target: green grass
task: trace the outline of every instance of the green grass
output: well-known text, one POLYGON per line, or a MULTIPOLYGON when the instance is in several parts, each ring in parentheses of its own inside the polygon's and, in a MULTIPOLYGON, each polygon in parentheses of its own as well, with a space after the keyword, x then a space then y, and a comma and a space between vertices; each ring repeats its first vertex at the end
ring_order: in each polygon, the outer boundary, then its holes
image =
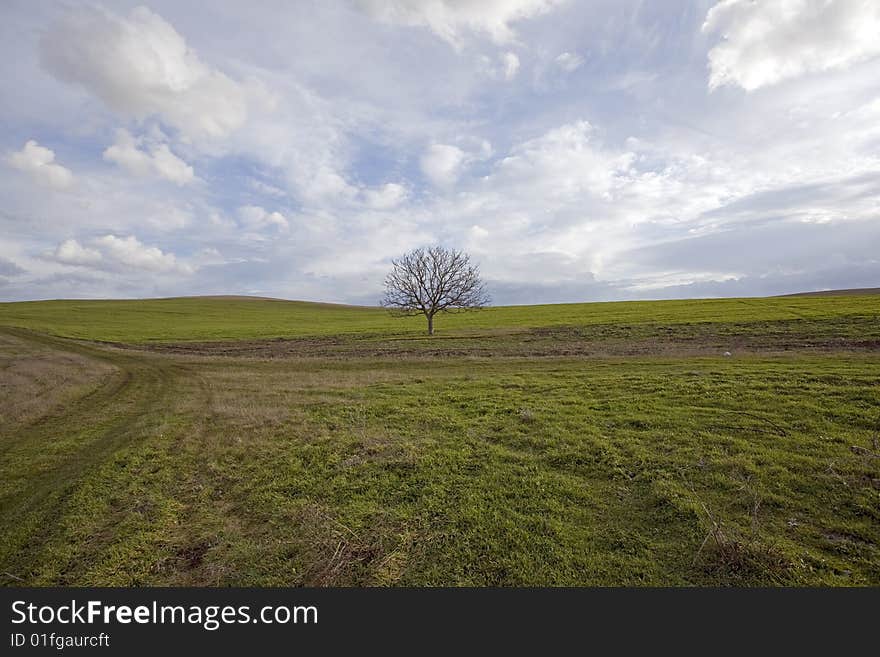
POLYGON ((298 316, 292 335, 328 337, 265 358, 260 344, 160 353, 72 341, 22 329, 0 329, 0 389, 6 401, 0 428, 0 583, 39 585, 879 585, 880 579, 880 332, 876 297, 803 298, 502 308, 448 318, 449 335, 433 341, 413 334, 377 310, 277 302, 208 299, 135 302, 53 302, 5 305, 3 322, 83 338, 138 341, 254 337, 298 316), (124 304, 105 324, 94 310, 102 303, 124 304), (719 346, 738 340, 733 358, 719 357, 719 346), (175 307, 184 319, 174 324, 163 311, 175 307), (62 304, 85 309, 67 317, 62 304))
MULTIPOLYGON (((424 332, 424 318, 398 318, 379 308, 374 308, 260 299, 195 297, 167 299, 108 301, 49 301, 0 303, 0 326, 24 327, 64 337, 133 343, 197 340, 233 340, 263 338, 370 334, 393 334, 408 335, 424 332)), ((756 299, 724 299, 623 302, 494 307, 482 311, 438 316, 436 323, 439 334, 496 329, 516 330, 541 327, 607 325, 721 323, 811 319, 877 318, 880 313, 880 296, 783 297, 756 299)))

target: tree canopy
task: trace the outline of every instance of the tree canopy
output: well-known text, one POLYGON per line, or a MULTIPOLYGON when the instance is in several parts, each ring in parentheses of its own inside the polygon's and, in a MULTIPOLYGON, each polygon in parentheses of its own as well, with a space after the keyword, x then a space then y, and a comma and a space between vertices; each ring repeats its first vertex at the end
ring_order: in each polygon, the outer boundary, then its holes
POLYGON ((463 252, 438 246, 418 248, 392 261, 392 269, 385 281, 385 292, 382 305, 398 313, 407 315, 424 314, 427 320, 429 336, 434 334, 433 318, 437 313, 481 308, 491 302, 480 276, 478 266, 472 264, 468 255, 463 252))

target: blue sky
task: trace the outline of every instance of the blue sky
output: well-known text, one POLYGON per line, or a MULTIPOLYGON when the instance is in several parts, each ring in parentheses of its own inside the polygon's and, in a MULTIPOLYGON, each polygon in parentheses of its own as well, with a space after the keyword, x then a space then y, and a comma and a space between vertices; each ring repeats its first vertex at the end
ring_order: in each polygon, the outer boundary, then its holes
POLYGON ((467 250, 479 264, 496 304, 651 298, 764 295, 880 283, 880 3, 861 0, 736 0, 680 2, 513 0, 358 0, 331 2, 211 2, 94 3, 6 1, 0 26, 0 200, 0 299, 143 297, 201 294, 245 294, 369 304, 378 302, 391 257, 436 242, 467 250))

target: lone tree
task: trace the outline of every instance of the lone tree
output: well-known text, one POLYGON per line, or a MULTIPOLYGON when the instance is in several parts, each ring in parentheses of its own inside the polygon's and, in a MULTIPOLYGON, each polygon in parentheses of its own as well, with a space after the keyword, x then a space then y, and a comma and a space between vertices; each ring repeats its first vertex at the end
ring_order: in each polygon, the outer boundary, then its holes
POLYGON ((415 249, 392 262, 392 269, 385 281, 385 295, 382 301, 383 306, 403 315, 425 314, 427 320, 429 336, 434 334, 433 320, 436 313, 481 308, 488 304, 490 300, 480 279, 478 266, 471 264, 469 256, 463 252, 447 249, 440 246, 415 249))

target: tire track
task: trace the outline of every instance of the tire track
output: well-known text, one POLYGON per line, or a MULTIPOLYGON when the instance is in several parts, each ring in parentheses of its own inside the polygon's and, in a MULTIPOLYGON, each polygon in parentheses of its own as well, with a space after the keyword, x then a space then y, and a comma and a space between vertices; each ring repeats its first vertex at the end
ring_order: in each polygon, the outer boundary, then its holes
POLYGON ((119 372, 96 389, 70 403, 62 413, 45 416, 26 426, 19 428, 0 454, 0 472, 19 486, 7 491, 0 500, 0 569, 27 583, 33 558, 49 540, 64 512, 71 495, 85 476, 99 467, 121 449, 135 441, 149 437, 149 419, 162 408, 173 391, 174 381, 185 371, 182 366, 162 358, 120 353, 85 344, 17 329, 1 329, 16 337, 61 351, 72 352, 111 364, 119 372), (37 472, 24 470, 33 455, 43 460, 37 472), (56 440, 66 444, 55 454, 51 453, 50 445, 56 440))

